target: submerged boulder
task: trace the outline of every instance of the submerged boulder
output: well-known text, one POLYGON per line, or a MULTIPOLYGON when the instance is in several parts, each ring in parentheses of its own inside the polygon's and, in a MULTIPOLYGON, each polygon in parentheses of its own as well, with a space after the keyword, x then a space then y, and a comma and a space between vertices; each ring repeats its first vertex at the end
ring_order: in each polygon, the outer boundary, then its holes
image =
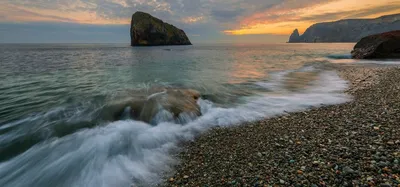
POLYGON ((368 36, 363 38, 355 45, 354 50, 350 53, 352 54, 352 58, 357 59, 365 59, 388 58, 400 58, 400 30, 389 32, 368 36))
POLYGON ((135 12, 132 17, 130 33, 131 39, 131 46, 148 46, 171 45, 192 45, 189 39, 183 30, 179 29, 172 25, 165 23, 161 20, 150 15, 150 14, 142 12, 135 12))
POLYGON ((145 96, 140 93, 136 94, 131 98, 111 104, 103 111, 103 117, 107 120, 115 121, 123 119, 132 119, 141 121, 155 125, 160 121, 171 121, 180 122, 186 118, 194 118, 201 115, 200 106, 196 103, 200 97, 200 93, 198 91, 189 89, 175 89, 169 88, 167 89, 156 89, 152 90, 145 96))
MULTIPOLYGON (((162 92, 153 94, 154 95, 149 96, 143 106, 142 110, 136 112, 140 112, 139 120, 143 121, 148 123, 155 124, 160 121, 181 120, 181 118, 192 117, 197 117, 201 115, 200 107, 197 103, 197 101, 200 97, 200 93, 194 90, 169 89, 162 92)), ((132 112, 135 113, 134 109, 132 112)))

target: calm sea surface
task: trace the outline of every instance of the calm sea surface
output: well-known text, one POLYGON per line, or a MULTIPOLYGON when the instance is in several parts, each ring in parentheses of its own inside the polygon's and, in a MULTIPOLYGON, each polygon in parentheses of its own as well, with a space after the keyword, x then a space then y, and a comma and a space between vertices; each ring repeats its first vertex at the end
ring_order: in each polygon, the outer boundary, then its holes
POLYGON ((167 47, 133 48, 125 45, 99 44, 77 44, 53 45, 49 44, 9 45, 0 45, 0 187, 85 186, 150 186, 160 182, 163 172, 168 172, 176 162, 169 154, 178 149, 178 142, 191 140, 199 134, 215 126, 228 126, 270 117, 292 111, 302 110, 323 104, 335 104, 349 101, 350 97, 341 92, 348 86, 331 68, 332 63, 359 63, 349 59, 349 53, 354 44, 291 44, 257 45, 204 45, 167 47), (198 90, 203 97, 197 102, 201 107, 202 116, 179 124, 169 121, 159 121, 153 124, 130 120, 109 121, 103 118, 105 106, 116 101, 145 89, 156 88, 188 88, 198 90))

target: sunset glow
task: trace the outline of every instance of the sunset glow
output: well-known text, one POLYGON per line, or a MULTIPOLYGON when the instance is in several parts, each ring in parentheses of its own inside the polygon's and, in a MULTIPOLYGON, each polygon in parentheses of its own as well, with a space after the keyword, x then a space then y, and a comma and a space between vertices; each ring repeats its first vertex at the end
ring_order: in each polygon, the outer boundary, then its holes
POLYGON ((27 8, 29 7, 10 5, 6 4, 0 7, 1 12, 6 14, 2 16, 6 18, 2 21, 27 22, 68 22, 84 24, 125 24, 129 23, 130 19, 129 18, 117 19, 107 19, 99 16, 96 12, 86 11, 68 11, 53 9, 46 9, 33 7, 27 8))
POLYGON ((343 0, 333 1, 328 3, 324 3, 318 6, 308 7, 304 7, 296 9, 276 8, 246 17, 239 22, 242 27, 236 29, 226 30, 223 31, 224 33, 234 35, 259 34, 290 34, 294 28, 298 28, 302 32, 311 25, 317 22, 327 22, 341 19, 358 18, 374 18, 385 15, 391 14, 400 13, 400 1, 386 0, 380 1, 370 0, 364 1, 361 5, 355 1, 343 0), (377 9, 382 11, 370 11, 379 8, 377 9))
POLYGON ((238 0, 227 1, 207 0, 179 0, 173 1, 165 0, 63 0, 5 0, 0 2, 0 24, 49 24, 57 27, 61 24, 69 24, 78 25, 75 32, 80 32, 79 28, 85 27, 98 26, 105 28, 118 28, 121 33, 127 31, 130 24, 132 14, 137 11, 147 12, 156 17, 185 30, 190 36, 201 36, 196 38, 201 41, 207 40, 214 41, 234 41, 239 37, 248 42, 245 36, 260 35, 269 36, 268 41, 278 42, 286 40, 287 36, 296 28, 302 33, 310 26, 316 23, 333 21, 341 19, 360 18, 374 18, 384 15, 400 13, 400 0, 366 0, 361 3, 354 0, 238 0))

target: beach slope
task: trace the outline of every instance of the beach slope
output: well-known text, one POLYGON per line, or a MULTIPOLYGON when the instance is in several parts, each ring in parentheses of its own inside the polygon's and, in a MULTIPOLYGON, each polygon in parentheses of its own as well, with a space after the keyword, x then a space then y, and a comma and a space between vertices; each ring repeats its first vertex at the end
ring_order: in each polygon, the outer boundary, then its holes
POLYGON ((392 68, 344 67, 339 69, 339 74, 350 82, 350 88, 346 91, 354 96, 354 100, 348 103, 332 106, 325 106, 307 111, 289 114, 279 117, 231 128, 217 128, 197 138, 194 142, 189 143, 178 156, 182 163, 176 168, 176 173, 166 179, 166 186, 267 186, 271 185, 292 186, 352 186, 367 185, 400 186, 400 169, 399 165, 400 157, 400 68, 392 68))

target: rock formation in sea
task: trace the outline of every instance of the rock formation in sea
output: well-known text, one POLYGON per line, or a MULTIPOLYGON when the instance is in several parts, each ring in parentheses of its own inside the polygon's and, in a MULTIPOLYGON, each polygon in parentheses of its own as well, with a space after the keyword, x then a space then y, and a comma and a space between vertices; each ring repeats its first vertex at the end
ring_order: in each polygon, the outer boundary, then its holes
POLYGON ((192 45, 189 39, 183 30, 179 29, 174 26, 170 24, 166 23, 159 19, 154 17, 147 13, 141 12, 137 12, 132 15, 130 34, 131 38, 131 46, 148 46, 171 45, 192 45))
POLYGON ((306 30, 303 35, 298 36, 298 30, 296 29, 290 37, 289 43, 311 43, 334 42, 357 42, 363 37, 380 33, 387 32, 395 30, 400 30, 400 14, 395 14, 393 15, 388 15, 373 19, 349 19, 332 22, 318 23, 313 25, 306 30))
POLYGON ((400 30, 396 30, 398 31, 394 31, 378 34, 365 37, 358 42, 355 46, 353 51, 351 53, 353 58, 358 59, 365 59, 388 58, 400 58, 400 30))
POLYGON ((101 115, 105 120, 114 121, 125 119, 132 119, 141 121, 155 125, 160 121, 175 121, 179 123, 182 117, 194 118, 201 115, 200 106, 196 103, 200 97, 200 93, 198 91, 190 89, 170 88, 153 88, 149 90, 133 92, 131 97, 124 100, 111 103, 103 108, 102 115, 101 115))
POLYGON ((295 29, 291 35, 289 39, 289 40, 291 43, 295 43, 300 42, 301 39, 300 36, 298 29, 295 29))

